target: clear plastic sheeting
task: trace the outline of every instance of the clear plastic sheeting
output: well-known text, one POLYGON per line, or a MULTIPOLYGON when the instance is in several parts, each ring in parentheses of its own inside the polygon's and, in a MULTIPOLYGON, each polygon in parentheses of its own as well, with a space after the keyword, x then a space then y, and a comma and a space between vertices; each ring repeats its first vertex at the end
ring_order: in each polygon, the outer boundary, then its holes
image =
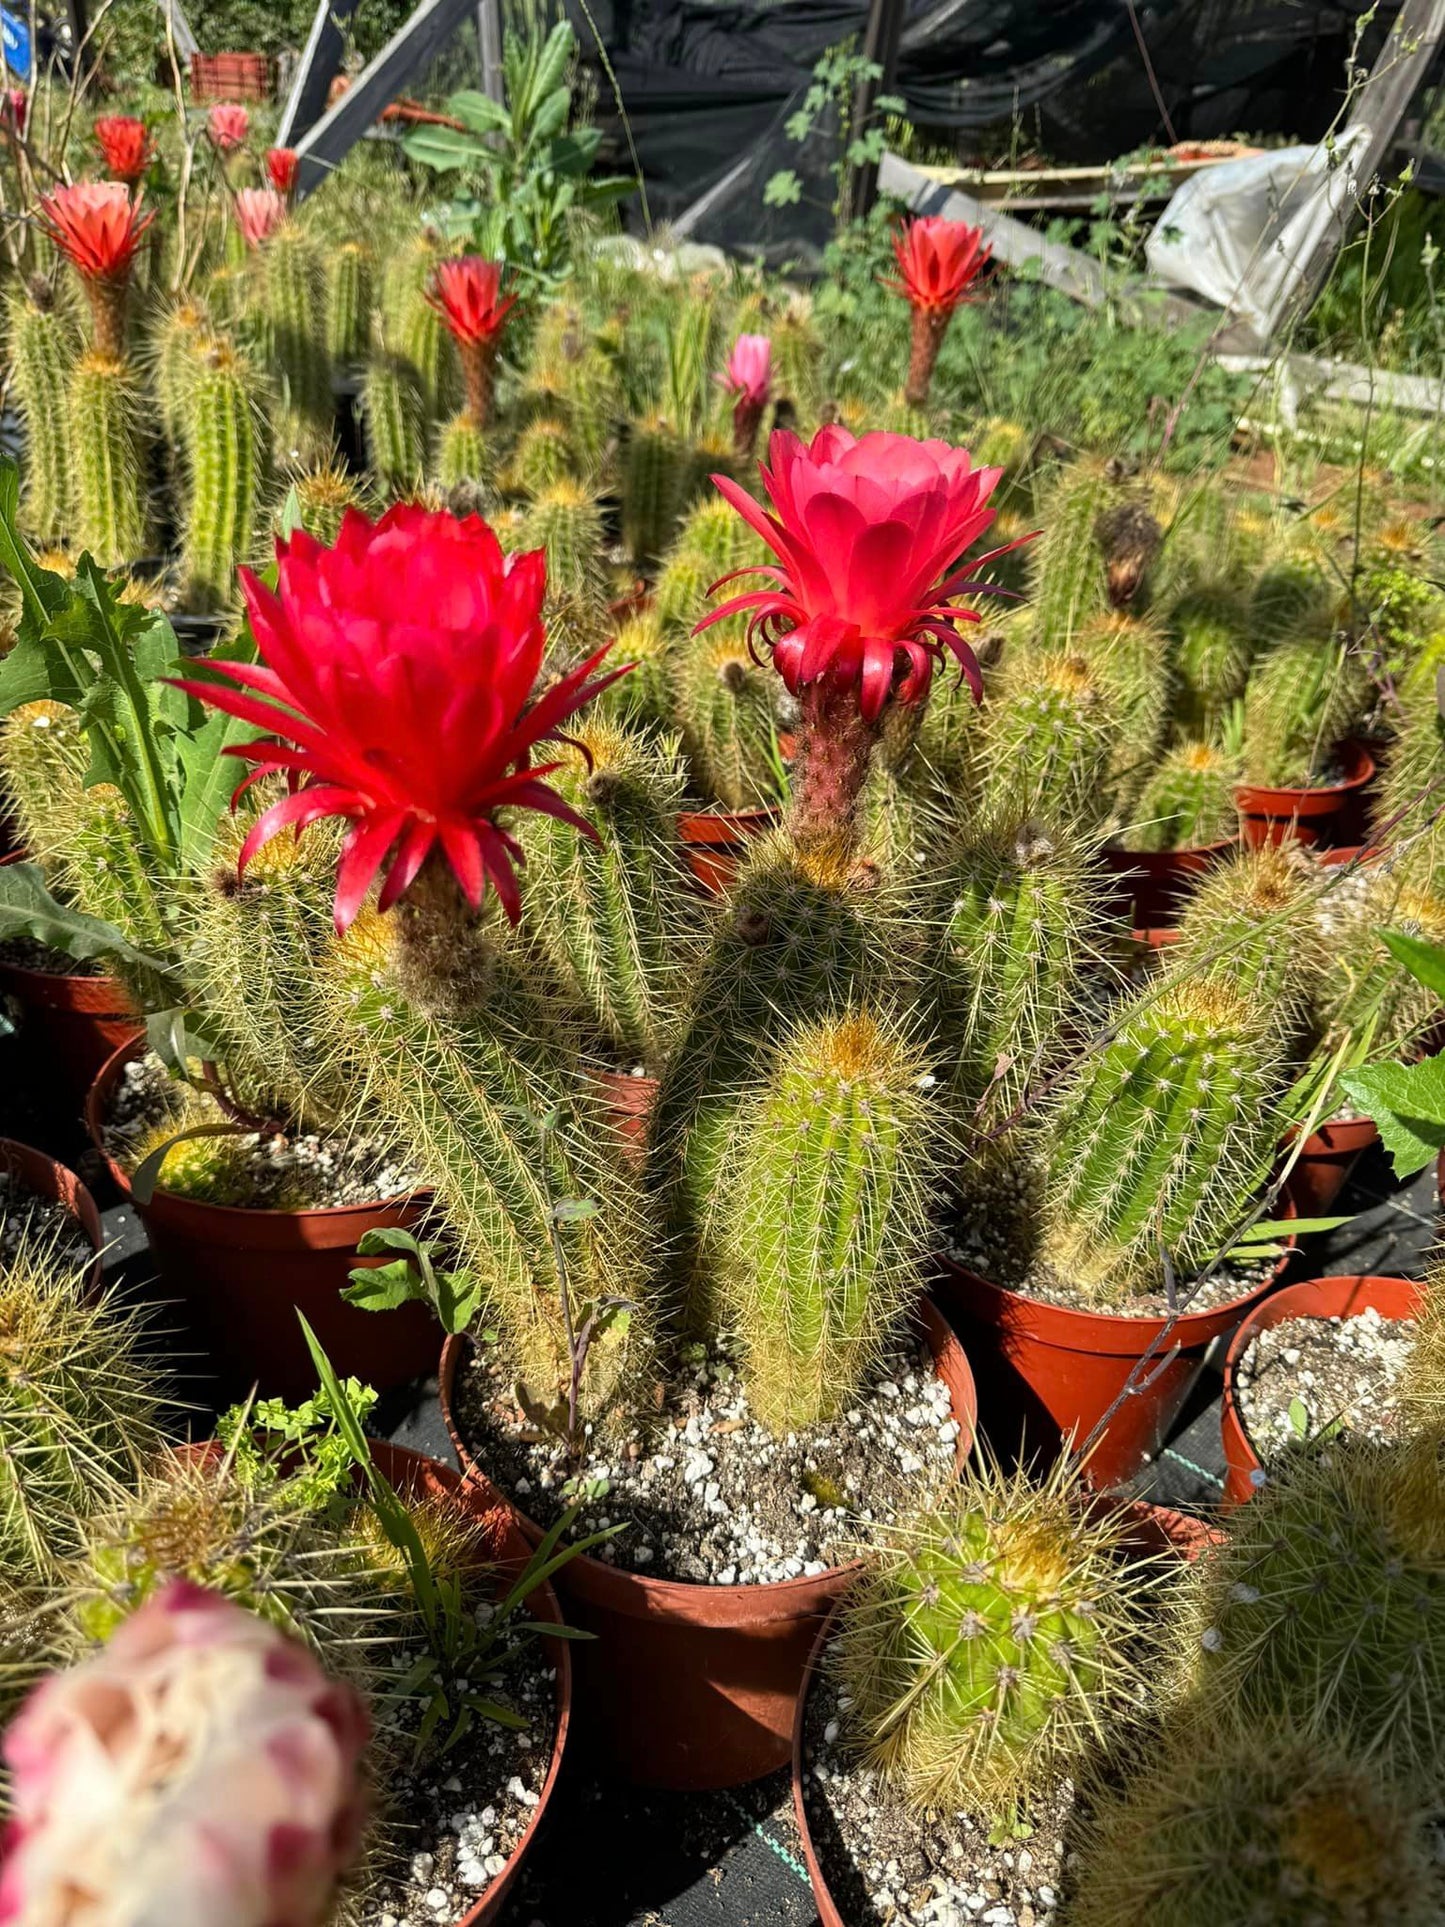
POLYGON ((1298 265, 1311 257, 1328 234, 1348 222, 1356 188, 1353 158, 1369 140, 1368 130, 1360 124, 1337 142, 1312 146, 1293 146, 1224 162, 1199 172, 1178 187, 1145 245, 1149 267, 1162 283, 1191 291, 1249 323, 1261 337, 1268 337, 1298 265), (1278 226, 1266 243, 1266 233, 1278 218, 1278 226))

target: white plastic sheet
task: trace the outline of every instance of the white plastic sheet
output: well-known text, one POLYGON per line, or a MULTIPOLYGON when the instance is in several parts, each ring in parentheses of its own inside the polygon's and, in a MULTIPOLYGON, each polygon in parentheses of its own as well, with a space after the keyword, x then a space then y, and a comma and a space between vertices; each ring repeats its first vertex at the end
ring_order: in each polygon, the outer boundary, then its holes
POLYGON ((1248 321, 1261 336, 1269 334, 1297 265, 1309 258, 1332 227, 1347 221, 1355 186, 1353 158, 1370 136, 1358 123, 1332 146, 1296 146, 1252 155, 1203 169, 1179 186, 1145 245, 1149 267, 1161 281, 1193 292, 1248 321), (1262 253, 1260 241, 1277 210, 1281 218, 1279 229, 1262 253))

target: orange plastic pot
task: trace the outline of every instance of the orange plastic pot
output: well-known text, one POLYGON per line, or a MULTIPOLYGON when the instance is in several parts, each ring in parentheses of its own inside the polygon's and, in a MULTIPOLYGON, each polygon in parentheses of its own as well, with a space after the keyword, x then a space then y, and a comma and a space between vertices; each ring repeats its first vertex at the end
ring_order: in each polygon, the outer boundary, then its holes
POLYGON ((626 1155, 640 1159, 659 1085, 658 1078, 646 1075, 636 1076, 612 1070, 600 1070, 591 1074, 601 1093, 608 1122, 621 1140, 626 1155))
POLYGON ((89 1270, 89 1282, 92 1290, 99 1290, 102 1274, 101 1251, 104 1239, 100 1214, 88 1189, 72 1171, 34 1148, 15 1140, 0 1137, 0 1167, 19 1181, 25 1189, 41 1199, 61 1206, 83 1231, 95 1254, 89 1270))
POLYGON ((1170 851, 1147 852, 1108 847, 1102 851, 1103 864, 1114 882, 1116 909, 1137 934, 1170 929, 1177 923, 1186 901, 1205 872, 1238 847, 1238 837, 1206 845, 1170 851))
POLYGON ((781 819, 779 810, 763 807, 735 812, 682 812, 677 819, 677 830, 686 861, 695 879, 709 895, 719 896, 727 892, 752 839, 776 827, 781 819))
MULTIPOLYGON (((809 1656, 797 1701, 792 1739, 792 1790, 794 1814, 820 1927, 869 1927, 861 1918, 850 1919, 840 1908, 828 1884, 817 1848, 805 1794, 805 1744, 808 1696, 836 1628, 836 1605, 820 1629, 809 1656)), ((1190 1563, 1208 1546, 1219 1542, 1224 1536, 1204 1522, 1167 1508, 1136 1502, 1129 1508, 1135 1519, 1131 1536, 1139 1552, 1147 1557, 1170 1552, 1190 1563)))
MULTIPOLYGON (((1163 1337, 1167 1320, 1090 1311, 1052 1304, 997 1285, 941 1254, 933 1293, 959 1334, 977 1377, 980 1431, 1003 1458, 1019 1455, 1049 1464, 1067 1450, 1081 1448, 1115 1406, 1083 1469, 1090 1483, 1103 1490, 1126 1483, 1160 1448, 1184 1406, 1212 1347, 1226 1340, 1277 1281, 1289 1259, 1287 1254, 1255 1290, 1222 1306, 1181 1315, 1131 1393, 1116 1405, 1145 1353, 1163 1337)), ((1297 1215, 1293 1200, 1286 1201, 1284 1215, 1297 1215)))
POLYGON ((126 1063, 144 1048, 143 1040, 133 1039, 108 1059, 85 1101, 85 1124, 114 1181, 145 1226, 164 1296, 176 1300, 224 1395, 238 1398, 257 1385, 262 1395, 297 1401, 316 1391, 317 1377, 296 1313, 304 1313, 338 1373, 382 1389, 426 1373, 434 1367, 440 1330, 428 1308, 414 1303, 389 1312, 370 1312, 348 1304, 339 1295, 358 1259, 357 1243, 373 1227, 418 1227, 429 1202, 423 1193, 384 1203, 299 1210, 247 1209, 215 1205, 158 1190, 144 1206, 132 1197, 126 1174, 105 1150, 104 1127, 111 1092, 126 1063))
MULTIPOLYGON (((1313 788, 1272 788, 1247 784, 1236 786, 1235 797, 1241 813, 1243 839, 1250 848, 1295 841, 1308 845, 1347 841, 1346 828, 1357 817, 1363 791, 1375 775, 1376 761, 1360 743, 1350 741, 1338 748, 1338 759, 1347 773, 1341 783, 1313 788)), ((1358 835, 1347 839, 1358 844, 1358 835)))
MULTIPOLYGON (((583 1555, 557 1573, 558 1592, 570 1620, 597 1637, 576 1650, 579 1706, 590 1714, 625 1774, 641 1784, 684 1790, 716 1789, 750 1782, 787 1764, 797 1695, 819 1627, 858 1569, 856 1562, 813 1577, 757 1585, 713 1586, 648 1578, 583 1555)), ((975 1407, 973 1378, 963 1349, 935 1308, 924 1303, 923 1320, 939 1374, 948 1385, 959 1430, 959 1463, 973 1446, 975 1407)), ((464 1342, 451 1337, 443 1351, 440 1381, 441 1409, 460 1462, 469 1476, 479 1471, 455 1420, 453 1393, 464 1342)), ((523 1516, 522 1529, 535 1544, 541 1531, 523 1516)))
POLYGON ((1424 1296, 1420 1283, 1395 1277, 1371 1275, 1343 1275, 1298 1282, 1274 1293, 1247 1316, 1232 1339, 1225 1360, 1221 1423, 1226 1472, 1224 1503, 1231 1508, 1246 1503, 1266 1474, 1250 1440, 1237 1397, 1240 1361, 1251 1344, 1263 1332, 1291 1318, 1309 1317, 1323 1319, 1353 1317, 1371 1308, 1388 1320, 1414 1317, 1424 1296))
POLYGON ((1334 1118, 1323 1124, 1306 1139, 1290 1172, 1290 1191, 1301 1214, 1310 1218, 1330 1212, 1360 1155, 1379 1139, 1378 1127, 1371 1118, 1334 1118))

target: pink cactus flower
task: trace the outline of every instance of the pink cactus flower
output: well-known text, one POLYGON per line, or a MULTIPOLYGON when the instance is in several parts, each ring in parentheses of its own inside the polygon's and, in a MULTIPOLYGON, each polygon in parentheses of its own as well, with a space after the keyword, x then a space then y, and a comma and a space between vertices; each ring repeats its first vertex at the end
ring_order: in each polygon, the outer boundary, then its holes
POLYGON ((287 202, 281 194, 270 188, 247 188, 239 191, 234 199, 237 224, 248 248, 252 250, 258 249, 285 220, 287 212, 287 202))
POLYGON ((221 102, 211 106, 207 116, 207 130, 212 143, 222 155, 236 151, 243 146, 249 134, 250 118, 247 108, 238 104, 221 102))
POLYGON ((737 396, 733 417, 735 452, 741 456, 752 455, 762 415, 771 395, 771 342, 767 336, 743 333, 735 341, 724 372, 718 378, 726 388, 737 396))
POLYGON ((3 1754, 12 1776, 13 1818, 0 1851, 0 1922, 6 1927, 131 1927, 168 1921, 193 1927, 313 1927, 328 1912, 338 1879, 356 1852, 365 1813, 358 1768, 369 1730, 365 1709, 352 1689, 330 1680, 310 1653, 272 1625, 206 1589, 175 1580, 125 1622, 101 1652, 36 1687, 5 1736, 3 1754))

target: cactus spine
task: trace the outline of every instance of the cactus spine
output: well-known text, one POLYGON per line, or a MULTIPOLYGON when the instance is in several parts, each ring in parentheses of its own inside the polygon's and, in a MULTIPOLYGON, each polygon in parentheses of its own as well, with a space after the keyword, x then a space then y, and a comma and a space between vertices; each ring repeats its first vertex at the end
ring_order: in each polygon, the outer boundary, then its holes
POLYGON ((1303 556, 1284 556, 1265 569, 1256 581, 1250 599, 1251 628, 1260 646, 1269 646, 1303 633, 1319 633, 1330 625, 1332 597, 1328 581, 1316 562, 1303 556))
POLYGON ((1254 654, 1254 634, 1248 602, 1233 586, 1223 583, 1209 583, 1194 588, 1175 604, 1169 619, 1174 641, 1173 660, 1178 686, 1174 716, 1181 735, 1208 737, 1245 688, 1254 654))
POLYGON ((1237 833, 1238 815, 1235 799, 1236 769, 1223 752, 1207 742, 1185 742, 1174 747, 1161 759, 1135 806, 1135 823, 1124 838, 1129 848, 1145 852, 1198 848, 1226 840, 1237 833))
POLYGON ((8 329, 13 385, 26 427, 23 515, 27 531, 43 543, 70 534, 74 507, 74 457, 68 392, 72 370, 80 351, 80 336, 71 316, 40 283, 36 294, 13 298, 9 305, 8 329))
POLYGON ((1334 749, 1360 723, 1368 706, 1372 685, 1359 655, 1347 644, 1302 637, 1280 644, 1258 663, 1244 697, 1242 749, 1246 781, 1272 787, 1307 786, 1324 770, 1334 749))
POLYGON ((653 746, 635 734, 605 721, 584 721, 552 782, 567 802, 595 826, 601 842, 578 836, 573 826, 533 812, 520 833, 526 856, 526 910, 529 932, 572 1002, 612 1052, 656 1070, 680 1022, 689 955, 700 933, 700 910, 676 842, 675 821, 684 788, 681 767, 670 745, 653 746))
POLYGON ((303 527, 326 548, 335 544, 347 508, 356 507, 364 511, 368 505, 362 486, 352 474, 339 464, 329 461, 295 475, 294 484, 303 527))
POLYGON ((1054 1264, 1103 1304, 1158 1276, 1161 1245, 1181 1270, 1211 1257, 1237 1225, 1269 1167, 1280 1134, 1275 1056, 1263 1016, 1227 985, 1186 980, 1138 996, 1123 1012, 1112 1039, 1081 1061, 1063 1093, 1052 1132, 1049 1251, 1054 1264))
POLYGON ((326 349, 325 276, 321 254, 313 237, 289 221, 273 235, 264 252, 264 305, 269 355, 283 387, 284 414, 277 431, 279 445, 295 459, 308 460, 324 455, 331 443, 334 425, 329 360, 326 349))
POLYGON ((75 459, 76 495, 73 535, 78 548, 89 552, 104 568, 122 565, 137 559, 145 551, 147 524, 139 400, 135 382, 125 363, 88 352, 78 362, 70 384, 69 409, 75 459))
POLYGON ((468 412, 463 412, 446 423, 440 435, 437 456, 437 479, 444 490, 466 484, 483 484, 490 478, 491 468, 485 435, 468 412))
POLYGON ((744 641, 714 630, 679 647, 676 653, 677 705, 684 747, 695 789, 732 811, 764 803, 777 789, 774 674, 755 663, 744 641))
POLYGON ((1097 819, 1106 800, 1101 785, 1114 741, 1106 693, 1085 659, 1069 653, 1027 659, 1003 676, 999 693, 989 706, 984 719, 987 765, 983 804, 986 816, 993 821, 1011 821, 1023 812, 1050 826, 1097 819))
POLYGON ((369 465, 383 488, 390 493, 405 494, 417 485, 425 469, 425 421, 421 392, 408 365, 398 357, 381 353, 368 364, 363 381, 363 409, 369 465))
POLYGON ((863 1577, 847 1597, 830 1667, 847 1697, 849 1734, 908 1801, 917 1805, 1012 1819, 1020 1803, 1081 1769, 1106 1722, 1126 1712, 1137 1689, 1153 1574, 1143 1562, 1126 1563, 1127 1514, 1082 1506, 1064 1467, 1039 1486, 1024 1472, 1006 1474, 986 1464, 935 1509, 892 1530, 884 1549, 868 1554, 863 1577))
POLYGON ((1128 808, 1154 769, 1169 706, 1171 680, 1163 635, 1152 622, 1119 611, 1080 624, 1072 652, 1086 662, 1105 697, 1115 736, 1109 771, 1116 809, 1128 808))
POLYGON ((326 350, 333 364, 343 366, 361 361, 367 353, 372 293, 373 257, 371 248, 363 242, 346 241, 330 252, 327 261, 326 298, 326 350))
POLYGON ((853 1011, 801 1028, 780 1046, 767 1083, 744 1106, 731 1132, 709 1238, 722 1266, 718 1284, 743 1346, 741 1369, 752 1412, 777 1436, 837 1417, 853 1400, 918 1296, 929 1237, 936 1154, 934 1107, 921 1085, 926 1063, 906 1037, 871 1014, 853 1011))
POLYGON ((1314 914, 1319 884, 1307 861, 1289 846, 1243 850, 1204 875, 1190 898, 1178 925, 1178 941, 1168 953, 1169 973, 1229 983, 1271 1023, 1282 1040, 1291 1040, 1302 1024, 1317 986, 1322 961, 1314 914))
POLYGON ((227 343, 213 344, 196 376, 188 408, 191 483, 183 563, 191 607, 204 610, 227 607, 236 599, 236 566, 249 558, 255 546, 260 470, 254 377, 227 343))

